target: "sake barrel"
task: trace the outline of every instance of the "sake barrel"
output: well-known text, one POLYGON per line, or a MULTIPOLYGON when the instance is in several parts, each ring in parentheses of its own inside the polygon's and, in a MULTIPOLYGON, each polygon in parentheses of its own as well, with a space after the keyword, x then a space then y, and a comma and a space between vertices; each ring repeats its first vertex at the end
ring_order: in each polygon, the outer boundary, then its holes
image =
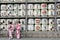
POLYGON ((1 19, 0 21, 2 26, 3 23, 4 25, 8 23, 7 22, 6 19, 1 19))
POLYGON ((60 3, 57 3, 57 9, 60 9, 60 3))
POLYGON ((32 30, 33 32, 33 29, 34 25, 28 25, 28 30, 32 30))
POLYGON ((1 11, 1 17, 6 17, 7 13, 6 11, 1 11))
POLYGON ((28 17, 33 17, 34 13, 33 12, 35 11, 32 10, 28 10, 28 17))
POLYGON ((48 25, 42 25, 42 31, 47 31, 49 29, 48 25))
POLYGON ((35 31, 40 31, 41 29, 41 25, 35 25, 35 31))
POLYGON ((47 4, 45 3, 46 4, 42 3, 41 5, 41 9, 47 9, 47 4))
POLYGON ((57 25, 57 30, 60 31, 60 25, 57 25))
POLYGON ((36 20, 32 19, 28 19, 28 24, 34 24, 34 21, 36 20))
POLYGON ((2 4, 1 6, 1 10, 6 10, 6 8, 7 8, 5 4, 2 4))
POLYGON ((13 10, 15 11, 12 11, 12 15, 13 17, 17 17, 17 10, 13 10))
POLYGON ((21 31, 25 31, 26 29, 25 25, 22 24, 21 27, 21 31))
POLYGON ((40 10, 34 10, 33 16, 34 15, 36 17, 40 17, 40 14, 41 16, 40 10))
POLYGON ((34 4, 34 9, 41 9, 40 6, 40 4, 34 4))
POLYGON ((17 15, 23 17, 25 17, 26 14, 25 10, 18 10, 18 11, 17 15))
POLYGON ((7 16, 10 17, 12 17, 12 14, 13 12, 9 10, 7 12, 7 16))
POLYGON ((42 17, 46 17, 48 14, 47 15, 47 10, 41 10, 41 15, 42 17))
POLYGON ((11 10, 14 9, 13 4, 7 4, 7 10, 11 10))
POLYGON ((48 19, 42 19, 42 24, 48 24, 48 19))
POLYGON ((20 19, 21 24, 25 24, 25 19, 20 19))
POLYGON ((16 23, 20 20, 18 19, 12 19, 13 24, 16 25, 16 23))
POLYGON ((18 4, 14 4, 13 6, 14 10, 16 9, 17 11, 18 7, 18 4))
POLYGON ((13 19, 7 19, 7 24, 9 24, 9 22, 13 22, 13 19))
POLYGON ((55 11, 53 10, 48 10, 48 16, 51 17, 55 15, 55 11))
POLYGON ((48 4, 48 9, 55 9, 55 5, 53 4, 48 4))
POLYGON ((28 4, 27 8, 29 9, 33 9, 34 8, 33 4, 28 4))
POLYGON ((54 19, 49 19, 49 24, 54 24, 54 19))
POLYGON ((41 24, 41 19, 35 19, 35 24, 41 24))
POLYGON ((57 19, 57 24, 60 24, 60 19, 57 19))
POLYGON ((2 31, 6 31, 7 30, 7 26, 5 25, 1 25, 0 24, 2 31))
POLYGON ((60 10, 57 10, 57 15, 60 16, 60 10))

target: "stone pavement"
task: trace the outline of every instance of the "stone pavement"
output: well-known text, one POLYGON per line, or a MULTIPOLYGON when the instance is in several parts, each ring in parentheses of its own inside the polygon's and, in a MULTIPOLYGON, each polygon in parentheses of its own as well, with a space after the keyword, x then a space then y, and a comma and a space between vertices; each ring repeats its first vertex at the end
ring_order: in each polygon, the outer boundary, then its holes
MULTIPOLYGON (((22 39, 18 39, 21 40, 60 40, 60 38, 20 38, 22 39)), ((0 40, 10 40, 7 38, 0 38, 0 40)), ((19 40, 15 38, 12 38, 14 39, 10 39, 13 40, 19 40)))

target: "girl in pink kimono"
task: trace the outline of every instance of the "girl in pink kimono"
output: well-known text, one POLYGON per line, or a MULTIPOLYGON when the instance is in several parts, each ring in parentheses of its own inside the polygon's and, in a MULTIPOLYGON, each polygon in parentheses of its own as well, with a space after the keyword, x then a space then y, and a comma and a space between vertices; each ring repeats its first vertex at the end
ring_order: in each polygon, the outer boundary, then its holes
POLYGON ((18 40, 20 37, 20 32, 21 28, 20 21, 18 21, 18 23, 16 25, 16 36, 18 40))
POLYGON ((14 26, 13 26, 12 22, 10 22, 8 28, 9 35, 9 39, 13 38, 12 33, 13 35, 14 30, 14 26))

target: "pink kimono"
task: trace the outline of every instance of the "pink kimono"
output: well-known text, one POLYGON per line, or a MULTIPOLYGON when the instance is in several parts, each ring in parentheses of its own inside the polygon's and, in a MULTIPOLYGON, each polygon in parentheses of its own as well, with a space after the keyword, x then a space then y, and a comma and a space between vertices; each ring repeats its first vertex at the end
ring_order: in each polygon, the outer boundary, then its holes
POLYGON ((18 23, 16 26, 16 36, 18 40, 20 37, 20 33, 21 25, 18 23))
POLYGON ((9 38, 13 38, 12 33, 13 35, 14 28, 15 27, 11 24, 10 23, 8 30, 9 34, 9 38))

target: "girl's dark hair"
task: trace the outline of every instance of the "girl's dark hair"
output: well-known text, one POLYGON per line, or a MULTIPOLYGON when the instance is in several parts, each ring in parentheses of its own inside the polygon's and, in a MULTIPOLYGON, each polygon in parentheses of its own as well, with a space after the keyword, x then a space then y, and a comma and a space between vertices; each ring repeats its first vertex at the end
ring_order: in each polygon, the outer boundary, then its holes
POLYGON ((20 23, 20 21, 17 22, 20 23))
POLYGON ((12 22, 9 22, 9 24, 12 24, 12 22))

